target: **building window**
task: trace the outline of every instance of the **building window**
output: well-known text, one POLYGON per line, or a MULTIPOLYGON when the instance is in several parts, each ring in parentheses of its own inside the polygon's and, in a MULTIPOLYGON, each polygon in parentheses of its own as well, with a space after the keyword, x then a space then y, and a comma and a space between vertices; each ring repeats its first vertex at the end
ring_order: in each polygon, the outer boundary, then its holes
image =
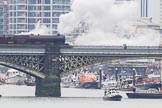
POLYGON ((30 23, 35 23, 35 19, 31 18, 29 18, 28 21, 30 23))
POLYGON ((41 6, 38 6, 38 10, 41 10, 41 6))
POLYGON ((52 23, 59 23, 59 18, 53 18, 52 21, 52 23))
POLYGON ((41 0, 38 0, 38 4, 41 4, 41 0))
POLYGON ((10 6, 10 10, 16 10, 16 6, 10 6))
POLYGON ((3 22, 3 19, 0 19, 0 22, 3 22))
POLYGON ((54 17, 59 17, 60 15, 60 13, 58 12, 53 12, 52 15, 54 17))
POLYGON ((54 11, 55 10, 63 10, 63 6, 59 6, 57 5, 52 7, 54 11))
POLYGON ((57 25, 55 24, 53 24, 52 27, 53 29, 57 29, 57 25))
POLYGON ((50 6, 44 6, 44 10, 50 10, 50 6))
POLYGON ((0 25, 0 29, 3 29, 3 25, 0 25))
POLYGON ((35 17, 36 15, 36 13, 34 12, 29 12, 28 15, 30 17, 35 17))
POLYGON ((70 4, 70 0, 53 0, 53 4, 70 4))
POLYGON ((45 0, 45 4, 50 4, 50 0, 45 0))
POLYGON ((38 12, 38 17, 41 17, 41 12, 38 12))
POLYGON ((48 18, 44 18, 43 21, 43 23, 50 23, 50 19, 48 18))
POLYGON ((51 16, 50 12, 45 12, 45 17, 50 17, 51 16))
POLYGON ((4 8, 0 7, 0 11, 3 11, 3 9, 4 8))
POLYGON ((28 29, 32 30, 32 28, 33 30, 35 26, 33 25, 28 25, 28 29))
POLYGON ((28 10, 36 10, 36 6, 28 6, 28 10))
POLYGON ((58 4, 60 1, 61 0, 53 0, 53 4, 58 4))
POLYGON ((36 4, 36 0, 27 0, 28 2, 28 4, 36 4))

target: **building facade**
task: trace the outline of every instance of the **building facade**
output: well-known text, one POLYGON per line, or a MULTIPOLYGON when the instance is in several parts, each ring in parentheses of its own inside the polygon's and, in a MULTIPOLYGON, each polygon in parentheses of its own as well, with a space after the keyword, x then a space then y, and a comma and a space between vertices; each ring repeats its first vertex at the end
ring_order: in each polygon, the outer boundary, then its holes
POLYGON ((138 0, 140 7, 140 11, 139 9, 140 15, 138 16, 142 18, 146 18, 150 19, 150 21, 161 26, 162 28, 162 0, 138 0))
POLYGON ((152 22, 156 24, 161 26, 162 28, 162 0, 116 0, 116 3, 122 3, 124 1, 136 1, 138 5, 138 10, 137 8, 138 14, 137 19, 148 19, 152 22))
POLYGON ((34 27, 34 26, 37 22, 39 20, 47 26, 50 32, 49 34, 53 35, 57 34, 57 26, 59 22, 59 16, 62 14, 68 13, 70 10, 70 0, 8 0, 9 10, 9 28, 10 34, 17 34, 23 32, 28 32, 35 28, 34 27))
POLYGON ((138 1, 140 5, 140 17, 143 18, 149 18, 150 20, 151 21, 157 24, 162 25, 162 0, 138 0, 138 1))
POLYGON ((3 35, 7 34, 8 31, 7 30, 8 17, 7 13, 8 9, 7 2, 0 1, 0 34, 3 35))

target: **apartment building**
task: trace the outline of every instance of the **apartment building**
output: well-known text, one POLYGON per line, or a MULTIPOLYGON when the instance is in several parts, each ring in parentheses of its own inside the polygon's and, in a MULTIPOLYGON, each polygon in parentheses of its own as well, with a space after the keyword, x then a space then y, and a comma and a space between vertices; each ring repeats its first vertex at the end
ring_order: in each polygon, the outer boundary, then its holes
POLYGON ((0 1, 0 34, 3 35, 7 34, 8 31, 7 30, 8 17, 7 13, 8 9, 7 2, 3 1, 0 1))
POLYGON ((8 0, 9 12, 8 14, 9 18, 9 25, 8 23, 9 33, 12 34, 16 34, 24 32, 28 32, 35 28, 34 27, 34 26, 37 22, 39 20, 47 26, 49 30, 49 34, 53 35, 57 34, 57 26, 59 22, 59 17, 60 15, 68 13, 70 10, 70 0, 8 0))

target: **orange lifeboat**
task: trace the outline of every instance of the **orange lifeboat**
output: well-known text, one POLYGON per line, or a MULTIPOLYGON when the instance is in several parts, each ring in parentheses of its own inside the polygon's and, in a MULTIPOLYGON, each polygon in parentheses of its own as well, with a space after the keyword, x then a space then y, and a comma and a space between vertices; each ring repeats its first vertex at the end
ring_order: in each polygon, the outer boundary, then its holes
POLYGON ((95 75, 92 73, 86 72, 88 73, 84 73, 82 74, 78 77, 79 83, 93 82, 96 82, 97 79, 95 75))

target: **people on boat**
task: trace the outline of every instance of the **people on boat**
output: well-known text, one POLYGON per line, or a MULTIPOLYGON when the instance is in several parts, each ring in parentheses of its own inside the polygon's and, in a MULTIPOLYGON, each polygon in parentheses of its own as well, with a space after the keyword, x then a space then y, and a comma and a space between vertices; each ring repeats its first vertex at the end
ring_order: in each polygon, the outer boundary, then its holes
POLYGON ((107 90, 105 88, 104 95, 105 97, 107 93, 107 90))
POLYGON ((120 93, 115 89, 110 89, 106 90, 105 88, 104 94, 105 96, 113 93, 120 93))
POLYGON ((116 89, 107 89, 109 90, 105 90, 104 93, 103 99, 106 100, 117 101, 121 101, 121 99, 122 97, 116 89))
POLYGON ((133 90, 134 94, 136 92, 136 88, 134 86, 133 90))

